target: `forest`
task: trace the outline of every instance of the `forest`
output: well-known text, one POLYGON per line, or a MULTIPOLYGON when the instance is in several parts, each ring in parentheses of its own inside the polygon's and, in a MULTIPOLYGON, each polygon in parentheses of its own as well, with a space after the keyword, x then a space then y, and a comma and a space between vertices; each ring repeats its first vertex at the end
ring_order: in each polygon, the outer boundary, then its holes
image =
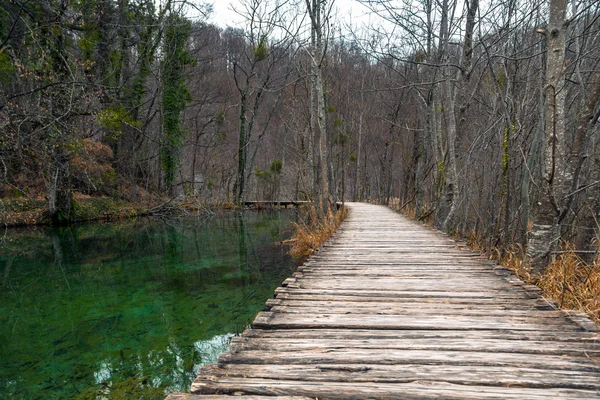
POLYGON ((551 256, 561 253, 567 247, 589 262, 597 256, 600 209, 600 3, 592 0, 505 0, 492 2, 441 0, 359 0, 370 12, 369 24, 343 22, 333 0, 239 0, 232 11, 245 23, 227 29, 210 22, 211 4, 171 0, 3 0, 0 15, 0 192, 3 210, 16 200, 42 202, 52 222, 68 222, 81 197, 108 197, 136 204, 151 196, 186 198, 208 205, 238 205, 249 200, 313 200, 323 208, 342 200, 384 203, 447 232, 469 238, 485 249, 525 248, 535 271, 543 270, 551 256))

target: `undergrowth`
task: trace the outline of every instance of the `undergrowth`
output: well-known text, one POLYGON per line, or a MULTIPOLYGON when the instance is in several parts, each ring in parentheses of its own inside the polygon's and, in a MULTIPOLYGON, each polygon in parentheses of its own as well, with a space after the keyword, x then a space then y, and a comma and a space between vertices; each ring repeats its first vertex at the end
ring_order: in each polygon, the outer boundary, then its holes
POLYGON ((523 280, 528 283, 534 284, 542 289, 544 296, 555 300, 562 309, 576 309, 586 312, 594 322, 600 323, 600 263, 598 259, 588 263, 579 257, 571 245, 565 244, 542 274, 533 274, 525 259, 525 254, 522 248, 516 246, 504 252, 504 256, 499 259, 500 263, 513 271, 523 280))
POLYGON ((315 252, 336 230, 347 215, 347 209, 343 208, 335 212, 329 211, 326 217, 319 218, 314 205, 304 208, 306 214, 304 220, 295 224, 295 231, 294 236, 289 240, 285 242, 291 246, 289 252, 291 256, 298 258, 304 258, 309 256, 315 252))
POLYGON ((544 272, 540 274, 533 273, 526 256, 525 248, 517 243, 504 248, 497 248, 487 249, 483 240, 476 239, 475 232, 467 235, 467 244, 476 251, 485 252, 487 251, 491 259, 497 260, 501 265, 511 270, 526 283, 536 285, 542 289, 544 297, 554 299, 560 308, 567 309, 577 309, 587 313, 594 322, 600 323, 600 259, 588 262, 579 257, 571 244, 563 244, 544 272))

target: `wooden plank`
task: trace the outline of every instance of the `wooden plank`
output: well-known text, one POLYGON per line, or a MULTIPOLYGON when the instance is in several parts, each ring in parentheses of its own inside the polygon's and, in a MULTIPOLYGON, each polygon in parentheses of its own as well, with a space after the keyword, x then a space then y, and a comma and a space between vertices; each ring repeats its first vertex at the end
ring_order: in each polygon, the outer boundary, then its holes
POLYGON ((212 365, 202 368, 200 382, 205 380, 214 381, 225 377, 236 378, 281 379, 286 380, 322 382, 407 383, 422 380, 444 382, 462 385, 473 385, 548 388, 563 388, 593 390, 600 390, 600 374, 583 373, 578 371, 552 371, 532 368, 480 367, 437 365, 388 365, 366 364, 354 365, 338 364, 290 365, 253 365, 227 364, 222 366, 212 365))
POLYGON ((480 339, 476 340, 460 338, 432 338, 399 338, 383 339, 379 338, 343 339, 315 338, 309 341, 301 341, 289 338, 265 338, 233 337, 231 343, 231 352, 236 353, 247 350, 258 350, 288 352, 292 351, 299 352, 308 350, 325 351, 348 348, 355 349, 371 349, 384 351, 388 349, 399 350, 429 350, 452 351, 470 351, 494 353, 501 352, 507 352, 526 354, 569 355, 584 357, 600 357, 600 342, 530 341, 507 340, 501 339, 480 339))
POLYGON ((586 330, 596 332, 600 332, 600 328, 594 322, 590 320, 586 313, 576 310, 566 310, 564 311, 569 319, 586 330))
POLYGON ((334 276, 339 275, 344 276, 345 274, 350 276, 357 275, 389 276, 402 276, 429 277, 446 276, 450 277, 461 276, 470 276, 474 277, 495 276, 504 277, 513 275, 512 271, 480 265, 464 265, 459 268, 445 263, 441 263, 432 268, 425 269, 423 264, 410 264, 378 265, 378 266, 359 264, 354 265, 342 264, 333 264, 314 266, 303 265, 297 269, 305 275, 310 274, 329 275, 334 276))
POLYGON ((278 288, 276 292, 276 299, 289 300, 318 301, 328 301, 367 302, 380 301, 388 303, 400 303, 404 304, 417 303, 450 304, 483 305, 519 306, 552 307, 542 299, 537 298, 523 297, 516 298, 512 297, 486 297, 486 298, 471 296, 454 297, 442 296, 432 296, 429 292, 427 297, 410 296, 411 293, 402 293, 403 296, 396 292, 391 295, 388 293, 380 293, 370 292, 368 293, 354 292, 339 294, 332 292, 296 290, 294 291, 287 291, 282 288, 278 288))
POLYGON ((226 364, 306 364, 310 365, 319 363, 326 364, 370 364, 393 365, 443 365, 466 366, 523 367, 540 369, 580 371, 592 373, 600 373, 600 365, 593 357, 563 356, 537 354, 533 358, 531 354, 509 353, 492 353, 472 351, 449 351, 398 349, 382 349, 378 352, 373 349, 348 348, 324 350, 307 350, 300 352, 283 352, 277 351, 247 350, 237 353, 223 353, 219 359, 219 365, 226 364))
POLYGON ((292 393, 313 398, 338 400, 391 399, 389 400, 406 399, 519 399, 541 400, 556 399, 598 399, 598 392, 594 390, 521 388, 517 387, 498 387, 459 385, 454 384, 423 381, 417 381, 409 383, 380 383, 368 385, 362 382, 353 383, 349 382, 323 382, 241 378, 222 378, 215 382, 200 379, 192 384, 192 391, 196 393, 212 393, 216 391, 223 393, 241 393, 273 396, 292 393))
POLYGON ((324 314, 312 315, 266 312, 260 312, 252 324, 254 328, 284 329, 297 328, 305 328, 310 329, 335 327, 340 328, 363 329, 415 329, 468 330, 484 329, 489 330, 502 330, 506 329, 543 331, 561 329, 567 331, 577 331, 583 328, 565 319, 543 318, 495 317, 480 318, 468 316, 442 316, 436 315, 424 316, 402 315, 380 315, 324 314))
POLYGON ((373 300, 353 301, 346 298, 338 298, 336 297, 326 300, 315 298, 308 300, 287 299, 281 298, 270 299, 266 301, 266 307, 269 309, 276 306, 286 306, 300 309, 304 307, 328 307, 336 310, 348 308, 377 308, 383 311, 388 309, 408 311, 417 310, 427 314, 433 313, 448 314, 453 314, 458 311, 466 314, 473 314, 486 313, 490 311, 503 311, 517 315, 527 315, 528 312, 539 312, 540 310, 551 311, 545 314, 548 316, 565 317, 564 311, 558 311, 543 301, 491 303, 477 303, 430 301, 420 301, 420 299, 405 299, 405 301, 390 301, 386 297, 380 301, 373 300))
POLYGON ((418 290, 379 290, 371 289, 363 290, 359 288, 349 289, 309 289, 289 287, 280 287, 275 290, 275 294, 318 295, 326 297, 333 296, 364 297, 368 297, 372 298, 376 297, 397 298, 441 298, 448 299, 459 298, 482 299, 529 299, 533 297, 527 291, 478 291, 466 292, 452 291, 450 287, 443 290, 420 291, 418 290))
POLYGON ((338 302, 333 309, 333 304, 324 302, 325 304, 312 306, 309 303, 302 306, 296 305, 277 305, 270 307, 270 312, 293 314, 337 314, 356 315, 360 314, 381 315, 427 316, 463 316, 492 317, 502 317, 515 319, 519 318, 529 320, 533 319, 548 318, 554 319, 559 318, 564 320, 565 314, 560 311, 535 311, 531 309, 527 310, 486 309, 452 308, 410 308, 406 308, 401 305, 383 305, 379 306, 373 305, 362 305, 366 303, 359 303, 360 306, 350 302, 346 303, 352 305, 342 305, 338 302))
POLYGON ((341 329, 293 329, 277 330, 249 329, 243 332, 243 337, 264 338, 292 338, 300 340, 312 340, 320 338, 338 339, 342 340, 370 338, 389 339, 453 339, 460 338, 474 342, 483 339, 500 339, 512 341, 553 341, 576 342, 596 344, 600 342, 600 335, 585 331, 565 332, 560 330, 550 331, 486 330, 474 330, 470 331, 460 330, 385 330, 363 329, 341 329))
POLYGON ((484 290, 491 293, 514 292, 519 292, 523 286, 510 286, 503 282, 491 280, 485 281, 480 284, 465 279, 461 284, 459 279, 438 279, 433 282, 420 279, 384 279, 374 278, 367 280, 361 277, 347 278, 339 278, 324 280, 316 279, 307 277, 300 280, 293 278, 289 278, 284 282, 283 286, 291 288, 312 289, 341 290, 368 290, 391 291, 446 291, 449 287, 458 292, 474 292, 478 293, 484 290))
POLYGON ((395 260, 358 260, 354 259, 350 260, 331 260, 326 258, 319 261, 309 261, 303 265, 310 267, 316 267, 325 269, 329 267, 351 267, 356 266, 377 268, 386 267, 419 266, 430 266, 445 267, 449 269, 474 268, 478 268, 483 270, 494 269, 503 269, 496 267, 478 263, 485 260, 460 260, 449 260, 444 258, 436 259, 415 259, 399 258, 395 260))
POLYGON ((237 398, 243 397, 243 400, 315 400, 309 397, 291 396, 265 396, 247 395, 245 396, 240 393, 236 394, 235 392, 231 395, 202 395, 187 393, 173 393, 168 396, 165 400, 234 400, 237 398))

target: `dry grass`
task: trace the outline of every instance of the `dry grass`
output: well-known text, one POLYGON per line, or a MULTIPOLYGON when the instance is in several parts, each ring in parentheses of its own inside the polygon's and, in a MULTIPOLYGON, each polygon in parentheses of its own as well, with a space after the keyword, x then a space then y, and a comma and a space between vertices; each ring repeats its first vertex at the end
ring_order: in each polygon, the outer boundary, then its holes
POLYGON ((399 207, 398 211, 410 218, 413 219, 417 219, 417 215, 416 208, 413 203, 406 204, 406 203, 399 207))
POLYGON ((421 210, 421 214, 420 217, 417 213, 414 197, 402 203, 397 202, 390 205, 391 208, 404 215, 412 219, 417 220, 423 224, 432 228, 433 224, 432 211, 425 208, 421 210))
POLYGON ((485 240, 474 230, 472 230, 465 235, 464 239, 469 247, 474 250, 478 252, 483 253, 487 252, 487 248, 485 240))
POLYGON ((532 274, 530 269, 525 260, 525 254, 521 246, 514 246, 504 251, 502 256, 499 260, 501 264, 514 271, 523 281, 536 285, 542 289, 544 296, 556 300, 560 308, 569 309, 576 309, 586 312, 595 323, 600 323, 600 264, 597 259, 591 263, 587 263, 579 257, 570 245, 564 245, 562 250, 553 260, 543 274, 539 275, 532 274))
POLYGON ((590 264, 585 263, 570 247, 566 247, 565 251, 557 256, 544 273, 536 284, 541 287, 546 295, 555 299, 561 308, 572 309, 578 309, 588 313, 595 322, 600 322, 600 265, 597 261, 590 264))
POLYGON ((526 261, 525 249, 520 245, 512 245, 507 248, 502 249, 494 248, 492 258, 498 260, 500 264, 512 270, 523 281, 528 284, 536 284, 540 281, 540 277, 532 275, 530 266, 526 261))
POLYGON ((310 256, 317 249, 333 234, 347 215, 347 209, 345 208, 334 213, 330 211, 325 218, 319 218, 316 211, 315 206, 306 207, 306 221, 295 224, 295 233, 292 239, 285 242, 291 245, 289 253, 294 257, 301 258, 310 256))

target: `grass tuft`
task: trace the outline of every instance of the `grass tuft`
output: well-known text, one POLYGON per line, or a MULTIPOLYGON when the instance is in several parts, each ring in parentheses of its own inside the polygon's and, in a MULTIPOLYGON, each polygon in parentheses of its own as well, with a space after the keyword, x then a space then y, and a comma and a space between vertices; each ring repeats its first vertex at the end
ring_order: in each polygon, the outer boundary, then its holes
POLYGON ((567 309, 577 309, 587 313, 593 321, 600 324, 600 264, 597 259, 590 263, 587 263, 579 257, 571 245, 565 244, 561 250, 542 274, 532 274, 530 266, 526 262, 524 249, 520 246, 514 246, 505 250, 499 260, 501 264, 512 270, 526 283, 534 284, 541 288, 545 297, 554 299, 560 308, 567 309))
POLYGON ((556 300, 561 308, 572 309, 578 309, 589 314, 592 319, 596 322, 600 322, 600 264, 596 261, 588 264, 578 256, 571 246, 565 246, 565 250, 558 255, 551 263, 537 283, 544 291, 544 293, 556 300))
POLYGON ((293 237, 285 243, 292 245, 288 253, 296 258, 304 258, 309 256, 315 252, 326 240, 330 238, 347 215, 347 209, 345 208, 334 213, 330 210, 325 218, 319 218, 314 206, 305 207, 306 216, 305 220, 295 224, 295 232, 293 237))

